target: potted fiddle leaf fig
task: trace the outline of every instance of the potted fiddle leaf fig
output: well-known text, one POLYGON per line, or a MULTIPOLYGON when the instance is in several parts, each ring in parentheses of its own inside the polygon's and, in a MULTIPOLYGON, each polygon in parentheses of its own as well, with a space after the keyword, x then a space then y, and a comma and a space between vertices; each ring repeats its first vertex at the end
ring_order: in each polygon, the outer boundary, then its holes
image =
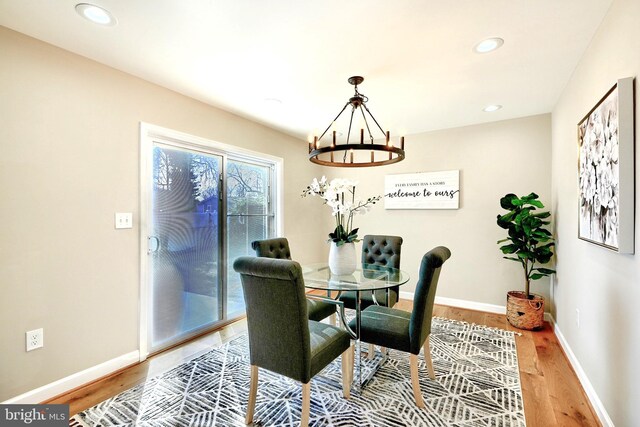
POLYGON ((500 199, 500 206, 508 212, 497 216, 497 225, 508 231, 508 237, 497 242, 506 259, 520 263, 523 269, 524 291, 510 291, 507 295, 507 317, 509 322, 517 328, 530 330, 542 327, 544 318, 544 298, 539 295, 530 293, 530 286, 531 282, 553 274, 555 270, 541 266, 549 263, 553 255, 554 240, 550 231, 545 228, 551 223, 547 220, 551 215, 548 211, 537 211, 544 207, 537 194, 532 193, 527 196, 519 197, 514 194, 508 194, 500 199))

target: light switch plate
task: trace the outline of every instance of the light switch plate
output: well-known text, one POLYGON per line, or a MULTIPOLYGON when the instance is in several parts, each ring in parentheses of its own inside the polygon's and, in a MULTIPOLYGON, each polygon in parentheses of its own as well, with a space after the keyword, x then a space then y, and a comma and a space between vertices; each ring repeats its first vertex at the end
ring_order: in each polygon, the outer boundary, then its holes
POLYGON ((115 213, 115 228, 117 229, 121 229, 132 228, 132 213, 115 213))

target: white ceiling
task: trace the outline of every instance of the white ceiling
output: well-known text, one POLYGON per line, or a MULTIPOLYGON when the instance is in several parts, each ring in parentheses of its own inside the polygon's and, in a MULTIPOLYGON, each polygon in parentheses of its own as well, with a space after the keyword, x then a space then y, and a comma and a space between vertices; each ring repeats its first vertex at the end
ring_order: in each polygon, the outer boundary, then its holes
POLYGON ((370 98, 368 105, 382 126, 395 134, 407 134, 550 112, 610 5, 612 0, 348 0, 96 0, 92 3, 104 7, 118 18, 118 26, 102 27, 80 18, 73 7, 81 0, 0 0, 0 24, 15 30, 306 140, 312 132, 323 131, 354 91, 346 79, 354 74, 366 77, 359 90, 370 98), (505 40, 503 48, 488 54, 475 54, 471 48, 484 38, 498 36, 505 40), (483 113, 482 107, 495 103, 505 105, 499 112, 483 113))

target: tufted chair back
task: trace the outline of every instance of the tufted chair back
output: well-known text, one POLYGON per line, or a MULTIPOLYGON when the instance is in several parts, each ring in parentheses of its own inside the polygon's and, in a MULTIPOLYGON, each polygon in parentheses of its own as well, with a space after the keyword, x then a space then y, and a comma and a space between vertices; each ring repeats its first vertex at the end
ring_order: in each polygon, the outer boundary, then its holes
POLYGON ((443 246, 438 246, 424 255, 422 260, 417 284, 414 296, 413 309, 409 325, 410 343, 410 353, 418 355, 421 347, 431 332, 431 323, 436 292, 439 277, 442 266, 446 260, 450 258, 451 254, 450 250, 443 246))
POLYGON ((400 264, 401 246, 403 242, 402 237, 396 236, 374 235, 367 235, 363 237, 362 252, 362 263, 379 265, 385 267, 400 268, 400 264))
MULTIPOLYGON (((400 269, 400 264, 401 246, 403 242, 402 237, 396 236, 374 235, 366 235, 363 239, 361 260, 363 264, 400 269)), ((356 304, 356 292, 348 291, 342 294, 339 299, 343 302, 346 308, 355 308, 356 304)), ((399 287, 396 286, 389 289, 389 297, 388 306, 393 307, 399 299, 399 287)), ((374 304, 373 299, 370 292, 361 292, 361 305, 363 309, 374 304)), ((379 304, 386 305, 386 298, 387 294, 385 290, 377 290, 375 293, 376 300, 379 304)))
POLYGON ((256 252, 256 256, 260 257, 292 260, 288 240, 285 238, 274 238, 270 239, 253 241, 251 245, 256 252))

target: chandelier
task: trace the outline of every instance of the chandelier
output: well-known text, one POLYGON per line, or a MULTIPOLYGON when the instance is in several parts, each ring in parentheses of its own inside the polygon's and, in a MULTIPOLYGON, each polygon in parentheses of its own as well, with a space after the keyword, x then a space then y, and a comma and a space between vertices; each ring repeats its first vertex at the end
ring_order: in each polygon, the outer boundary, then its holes
POLYGON ((314 163, 326 166, 343 167, 363 167, 387 165, 401 161, 405 158, 404 143, 404 135, 400 139, 399 146, 395 146, 390 139, 390 131, 384 131, 366 105, 368 98, 358 91, 358 87, 365 79, 360 76, 353 76, 348 79, 349 83, 355 87, 355 93, 346 103, 342 109, 321 135, 313 137, 313 142, 309 142, 309 160, 314 163), (348 130, 345 143, 338 143, 336 130, 332 128, 338 119, 349 106, 351 107, 348 130), (359 134, 359 141, 350 142, 354 116, 359 120, 360 112, 362 119, 359 134), (375 143, 371 130, 374 124, 380 130, 385 143, 375 143), (332 142, 323 142, 322 139, 331 128, 332 142), (365 127, 368 135, 365 143, 365 127))

